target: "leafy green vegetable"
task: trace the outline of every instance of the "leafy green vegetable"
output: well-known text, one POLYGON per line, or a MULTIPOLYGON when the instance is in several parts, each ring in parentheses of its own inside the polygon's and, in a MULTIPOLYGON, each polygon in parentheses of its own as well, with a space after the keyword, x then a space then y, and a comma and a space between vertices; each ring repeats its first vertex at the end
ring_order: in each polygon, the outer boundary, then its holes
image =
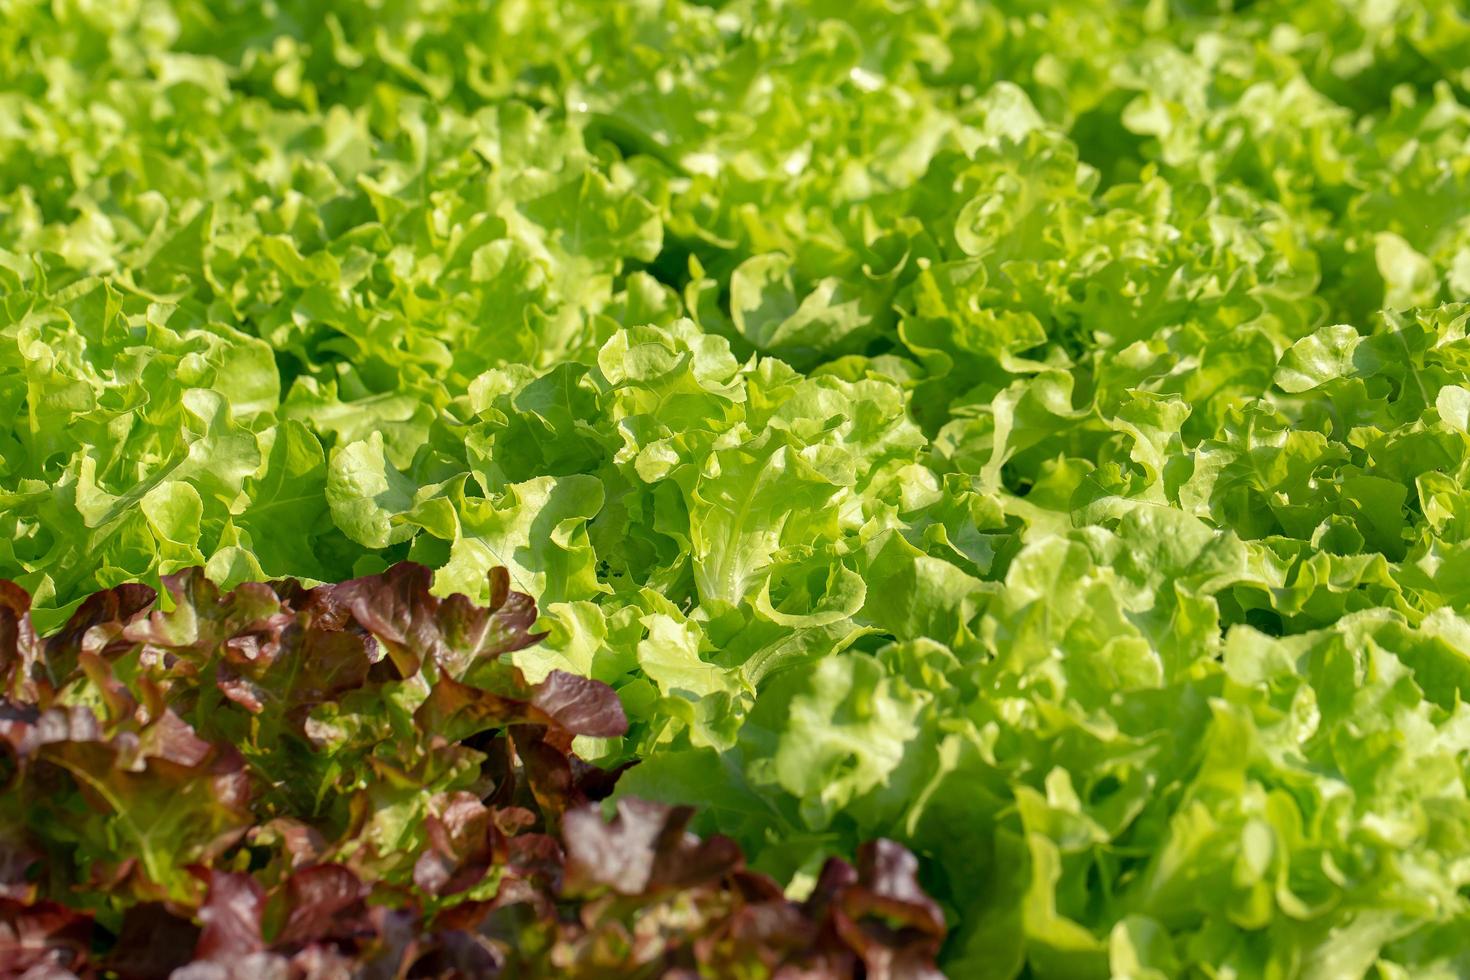
MULTIPOLYGON (((0 571, 32 594, 36 629, 59 629, 92 593, 202 565, 214 587, 372 576, 407 558, 433 569, 432 594, 489 602, 492 566, 538 600, 546 641, 511 657, 529 685, 569 672, 615 688, 628 730, 579 732, 577 752, 609 768, 635 761, 618 793, 702 807, 690 826, 736 839, 759 870, 816 889, 824 860, 883 836, 910 846, 952 926, 942 965, 955 976, 1450 977, 1470 971, 1462 679, 1470 612, 1470 24, 1451 0, 1291 3, 911 0, 501 3, 0 0, 0 169, 0 571)), ((321 738, 336 746, 422 722, 472 725, 476 711, 411 685, 364 704, 324 648, 296 687, 241 672, 236 695, 268 707, 306 698, 321 738)), ((372 801, 373 840, 391 843, 427 804, 405 777, 372 801)), ((312 753, 269 749, 253 764, 285 767, 301 800, 341 776, 312 753)), ((168 832, 202 853, 234 818, 228 805, 168 832)), ((93 747, 67 763, 123 800, 139 771, 109 787, 93 747)), ((36 905, 24 924, 75 944, 66 916, 36 905)), ((388 649, 404 669, 426 656, 402 634, 388 649)), ((171 637, 200 628, 159 609, 171 637)))

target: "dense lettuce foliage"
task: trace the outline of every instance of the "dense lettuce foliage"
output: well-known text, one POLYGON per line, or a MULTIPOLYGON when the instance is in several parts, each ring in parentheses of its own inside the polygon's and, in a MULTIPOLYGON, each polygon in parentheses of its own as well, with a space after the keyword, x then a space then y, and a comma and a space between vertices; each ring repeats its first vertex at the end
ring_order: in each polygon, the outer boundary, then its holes
POLYGON ((565 672, 611 684, 630 723, 625 734, 582 733, 577 752, 611 767, 635 759, 618 793, 703 806, 694 828, 728 835, 799 898, 815 887, 824 861, 881 835, 911 846, 954 928, 944 963, 956 977, 1452 977, 1470 970, 1470 492, 1470 22, 1456 0, 738 0, 508 1, 0 0, 0 362, 0 571, 34 594, 38 629, 58 627, 87 593, 200 565, 220 588, 286 576, 333 582, 409 559, 434 568, 434 591, 485 600, 496 565, 540 603, 547 641, 513 655, 531 684, 565 672))
POLYGON ((945 926, 941 911, 916 883, 914 856, 890 840, 863 844, 856 868, 833 857, 804 902, 789 901, 776 881, 747 869, 733 840, 688 833, 692 809, 622 798, 610 823, 594 808, 618 779, 567 752, 574 735, 621 735, 628 723, 611 687, 559 671, 534 686, 503 655, 534 643, 535 604, 499 568, 489 577, 490 605, 431 595, 429 569, 405 562, 379 575, 309 589, 294 581, 249 583, 223 595, 196 568, 165 579, 170 609, 148 587, 132 584, 91 595, 57 635, 37 637, 24 591, 0 582, 0 738, 8 784, 0 806, 0 973, 29 980, 108 976, 134 980, 323 980, 346 977, 617 977, 676 975, 931 978, 945 926))

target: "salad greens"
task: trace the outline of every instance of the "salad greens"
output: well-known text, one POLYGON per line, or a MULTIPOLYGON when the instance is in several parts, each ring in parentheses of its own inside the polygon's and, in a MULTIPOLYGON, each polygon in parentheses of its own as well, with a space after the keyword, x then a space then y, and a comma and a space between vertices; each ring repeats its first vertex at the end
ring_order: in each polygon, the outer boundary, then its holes
POLYGON ((686 831, 693 809, 622 798, 610 822, 596 809, 618 778, 567 752, 574 735, 621 735, 628 722, 611 687, 559 671, 534 686, 503 656, 534 643, 535 604, 498 568, 488 578, 489 606, 430 594, 430 569, 403 562, 382 574, 309 589, 297 582, 249 583, 223 595, 197 568, 164 578, 173 608, 162 610, 152 589, 135 583, 97 593, 50 639, 36 637, 25 592, 7 583, 0 590, 0 743, 8 766, 0 851, 0 970, 13 977, 169 977, 178 980, 367 976, 431 978, 664 976, 669 974, 937 977, 932 960, 946 932, 942 912, 916 883, 914 856, 890 840, 867 841, 854 866, 832 857, 804 902, 790 901, 775 880, 745 868, 739 847, 727 837, 700 838, 686 831))
POLYGON ((537 601, 545 641, 510 655, 530 685, 571 674, 615 689, 627 730, 577 732, 577 755, 625 772, 613 797, 700 805, 693 830, 730 836, 797 901, 820 889, 823 863, 879 836, 908 846, 951 927, 940 965, 959 977, 1454 977, 1470 971, 1470 714, 1470 233, 1470 22, 1456 0, 760 0, 248 2, 244 0, 0 0, 0 275, 0 469, 0 572, 32 594, 35 629, 57 630, 91 593, 200 566, 219 589, 286 577, 336 583, 410 560, 434 569, 433 592, 487 602, 494 567, 537 601))

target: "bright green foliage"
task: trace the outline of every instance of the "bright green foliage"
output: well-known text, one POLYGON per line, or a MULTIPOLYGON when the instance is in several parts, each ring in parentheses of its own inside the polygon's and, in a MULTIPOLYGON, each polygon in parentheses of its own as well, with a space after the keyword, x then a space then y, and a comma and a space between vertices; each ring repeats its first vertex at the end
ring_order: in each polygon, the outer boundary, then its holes
POLYGON ((620 791, 705 806, 698 829, 734 835, 759 866, 806 887, 824 857, 881 834, 913 846, 955 926, 945 960, 955 977, 1453 977, 1470 971, 1470 714, 1470 285, 1470 21, 1456 0, 842 0, 504 0, 276 0, 0 0, 0 418, 0 569, 34 593, 42 626, 92 589, 201 563, 223 585, 282 575, 334 580, 410 558, 438 569, 435 590, 483 596, 486 570, 501 564, 540 602, 549 640, 516 658, 533 681, 562 668, 614 685, 633 724, 624 739, 580 739, 580 753, 612 762, 639 757, 620 791))

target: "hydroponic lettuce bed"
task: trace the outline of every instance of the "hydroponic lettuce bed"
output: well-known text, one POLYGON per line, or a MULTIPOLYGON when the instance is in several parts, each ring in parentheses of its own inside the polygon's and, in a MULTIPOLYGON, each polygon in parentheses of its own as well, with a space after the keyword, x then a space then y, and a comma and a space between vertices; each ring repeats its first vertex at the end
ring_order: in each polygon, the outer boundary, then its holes
POLYGON ((924 976, 932 959, 951 977, 1451 978, 1470 972, 1470 306, 1470 17, 1456 0, 841 0, 560 0, 0 0, 0 495, 0 744, 0 971, 158 976, 315 976, 337 969, 504 975, 924 976))

